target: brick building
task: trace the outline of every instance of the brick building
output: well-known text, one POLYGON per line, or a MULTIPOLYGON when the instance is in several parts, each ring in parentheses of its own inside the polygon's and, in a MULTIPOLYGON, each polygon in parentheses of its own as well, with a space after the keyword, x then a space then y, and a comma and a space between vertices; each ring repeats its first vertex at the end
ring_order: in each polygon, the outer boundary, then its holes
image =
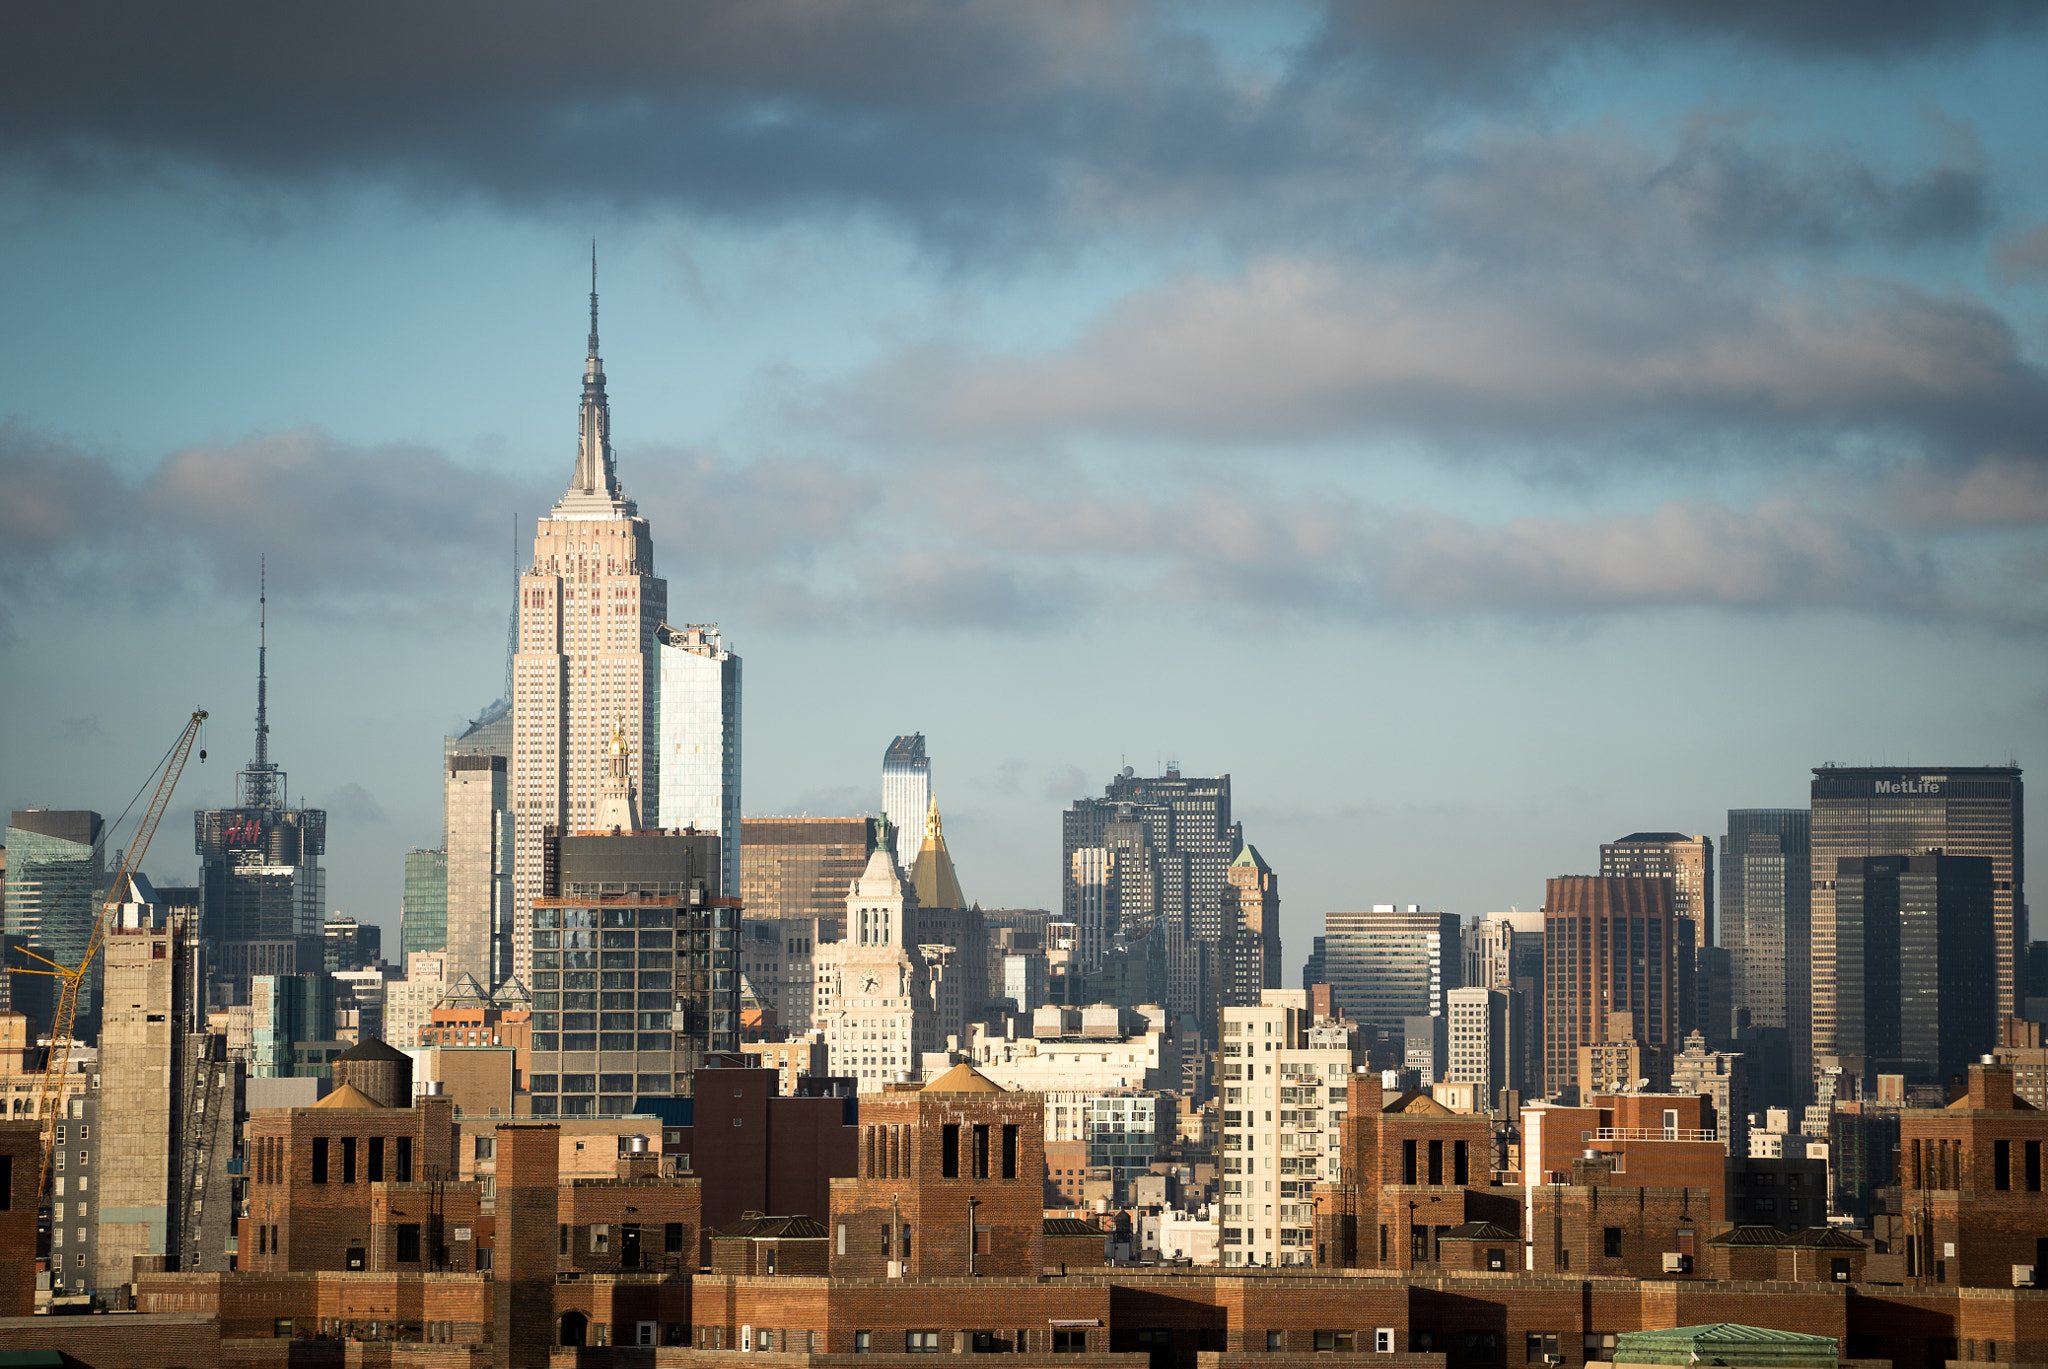
POLYGON ((1476 1222, 1496 1222, 1511 1230, 1520 1227, 1513 1191, 1493 1187, 1491 1121, 1484 1115, 1454 1112, 1418 1090, 1387 1101, 1379 1074, 1367 1071, 1352 1074, 1341 1125, 1336 1181, 1318 1185, 1315 1191, 1315 1263, 1325 1268, 1403 1270, 1436 1265, 1443 1254, 1442 1242, 1451 1230, 1476 1222))
POLYGON ((1005 1090, 963 1063, 920 1088, 894 1088, 867 1099, 861 1107, 857 1177, 833 1180, 831 1187, 832 1272, 835 1277, 1036 1277, 1043 1269, 1043 1099, 1036 1093, 1005 1090))
POLYGON ((2004 1063, 1971 1065, 1966 1092, 1944 1109, 1907 1109, 1900 1113, 1899 1209, 1891 1235, 1904 1254, 1908 1286, 2004 1287, 2019 1281, 2021 1270, 2031 1270, 2035 1286, 2048 1282, 2048 1192, 2044 1193, 2044 1144, 2048 1144, 2048 1116, 2014 1094, 2014 1070, 2004 1063))
POLYGON ((382 1107, 352 1085, 344 1084, 312 1107, 256 1111, 245 1128, 248 1211, 239 1235, 240 1268, 255 1271, 368 1269, 372 1232, 372 1191, 377 1185, 456 1181, 453 1106, 446 1098, 423 1097, 410 1107, 382 1107))

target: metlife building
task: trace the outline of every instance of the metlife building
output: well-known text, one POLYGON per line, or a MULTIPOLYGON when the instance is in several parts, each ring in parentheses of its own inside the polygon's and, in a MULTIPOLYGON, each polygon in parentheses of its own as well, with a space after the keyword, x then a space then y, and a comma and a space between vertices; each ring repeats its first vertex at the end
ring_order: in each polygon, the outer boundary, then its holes
POLYGON ((1837 1055, 1837 881, 1842 858, 1940 854, 1990 858, 1997 1016, 2015 1012, 2024 973, 2021 960, 2028 934, 2024 886, 2023 785, 2018 766, 1879 768, 1827 766, 1814 769, 1811 793, 1811 929, 1813 1054, 1837 1055))

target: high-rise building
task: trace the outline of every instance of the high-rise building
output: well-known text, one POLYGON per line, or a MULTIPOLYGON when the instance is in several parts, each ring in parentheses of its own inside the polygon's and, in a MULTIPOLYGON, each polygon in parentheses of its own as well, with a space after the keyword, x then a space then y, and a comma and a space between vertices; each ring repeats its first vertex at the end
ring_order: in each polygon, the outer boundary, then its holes
POLYGON ((235 807, 195 812, 195 849, 200 858, 201 936, 208 946, 209 1001, 223 1005, 249 1004, 255 976, 319 972, 324 964, 325 872, 319 861, 325 850, 326 811, 291 806, 286 773, 269 757, 267 711, 267 590, 259 595, 259 661, 254 755, 238 775, 235 807))
POLYGON ((1409 1016, 1442 1016, 1447 990, 1462 987, 1460 926, 1457 915, 1383 903, 1365 911, 1333 911, 1325 914, 1324 965, 1333 1000, 1346 1019, 1379 1027, 1388 1032, 1400 1032, 1409 1016))
POLYGON ((1812 1055, 1842 1055, 1843 992, 1836 979, 1842 959, 1837 949, 1837 882, 1842 858, 1932 853, 1989 858, 1992 864, 1993 1012, 1998 1017, 2018 1011, 2019 953, 2026 939, 2022 778, 2018 766, 1961 768, 1942 767, 1878 768, 1826 766, 1814 769, 1811 793, 1811 987, 1812 1055))
POLYGON ((1806 809, 1730 809, 1720 855, 1720 936, 1730 955, 1731 999, 1738 1022, 1786 1031, 1802 1061, 1809 1046, 1811 970, 1809 962, 1811 870, 1811 812, 1806 809))
POLYGON ((883 810, 896 834, 896 856, 899 869, 910 871, 918 853, 925 815, 931 799, 930 763, 922 733, 897 735, 885 751, 882 774, 883 810))
MULTIPOLYGON (((1061 870, 1064 919, 1076 921, 1081 895, 1074 855, 1087 848, 1101 848, 1126 857, 1116 862, 1122 896, 1119 914, 1124 922, 1164 920, 1182 927, 1190 937, 1214 941, 1222 936, 1224 872, 1243 846, 1243 828, 1231 818, 1230 777, 1187 778, 1171 763, 1160 778, 1138 777, 1129 766, 1112 778, 1101 798, 1075 800, 1063 817, 1061 870), (1145 857, 1132 869, 1139 846, 1145 857)), ((1110 930, 1135 943, 1142 929, 1126 925, 1110 930)))
POLYGON ((330 916, 324 926, 325 948, 323 968, 329 973, 369 970, 374 968, 382 961, 381 928, 375 924, 363 923, 352 917, 330 916))
POLYGON ((1447 992, 1446 1062, 1444 1081, 1476 1085, 1481 1105, 1491 1110, 1501 1090, 1511 1086, 1511 1067, 1518 1053, 1513 1037, 1516 1016, 1512 1011, 1513 990, 1502 988, 1469 986, 1447 992))
POLYGON ((1986 856, 1933 855, 1841 857, 1832 884, 1834 929, 1830 975, 1834 988, 1833 1050, 1818 1056, 1817 1064, 1837 1066, 1872 1091, 1879 1074, 1902 1074, 1907 1084, 1944 1084, 1998 1044, 1995 1000, 1994 865, 1986 856))
POLYGON ((1312 1264, 1316 1183, 1337 1177, 1342 1123, 1354 1068, 1365 1060, 1363 1037, 1354 1024, 1315 1020, 1305 990, 1267 990, 1257 1005, 1225 1007, 1221 1013, 1222 1076, 1220 1246, 1224 1267, 1312 1264))
POLYGON ((401 954, 406 957, 418 952, 435 952, 448 950, 448 853, 443 850, 414 849, 406 854, 401 910, 401 954))
POLYGON ((533 909, 530 1087, 535 1117, 665 1112, 666 1100, 689 1093, 692 1075, 708 1054, 739 1049, 740 913, 736 901, 717 894, 718 838, 713 835, 625 831, 575 834, 551 839, 543 852, 550 879, 533 909))
POLYGON ((1464 929, 1463 986, 1499 989, 1508 993, 1510 1055, 1507 1065, 1507 1085, 1526 1095, 1541 1095, 1544 1069, 1542 1051, 1544 964, 1543 914, 1539 909, 1491 913, 1464 929))
POLYGON ((448 756, 444 769, 445 890, 444 941, 454 976, 471 975, 482 985, 494 986, 510 975, 509 950, 512 904, 513 815, 510 806, 510 763, 508 757, 493 753, 470 752, 448 756))
POLYGON ((1567 876, 1547 880, 1545 901, 1544 1090, 1552 1097, 1577 1084, 1580 1047, 1606 1043, 1615 1016, 1627 1014, 1638 1045, 1669 1053, 1677 1048, 1680 1013, 1675 936, 1692 936, 1690 926, 1675 917, 1673 882, 1666 878, 1567 876))
POLYGON ((915 1083, 920 1077, 923 1053, 938 1048, 937 1013, 930 986, 931 972, 916 936, 917 894, 896 863, 893 843, 879 843, 865 870, 843 898, 844 938, 818 947, 814 960, 819 980, 812 1022, 822 1029, 833 1075, 856 1079, 859 1094, 880 1093, 890 1083, 915 1083))
POLYGON ((1226 871, 1224 933, 1218 956, 1218 973, 1223 982, 1217 995, 1220 1006, 1254 1006, 1261 1002, 1264 991, 1281 989, 1280 901, 1275 873, 1253 845, 1246 843, 1226 871))
POLYGON ((222 1271, 228 1264, 242 1064, 228 1059, 222 1036, 189 1032, 189 997, 195 986, 185 972, 186 924, 159 900, 143 876, 133 875, 108 928, 103 954, 107 1002, 94 1074, 99 1108, 98 1152, 90 1174, 72 1175, 74 1210, 98 1224, 92 1251, 98 1288, 109 1291, 131 1281, 135 1256, 169 1257, 171 1269, 222 1271))
POLYGON ((865 870, 877 841, 877 819, 865 817, 793 817, 785 818, 751 818, 744 821, 741 899, 747 916, 777 919, 815 919, 835 937, 845 910, 846 890, 865 870))
POLYGON ((578 454, 568 489, 537 525, 532 562, 519 580, 519 650, 514 660, 512 794, 515 828, 513 974, 524 982, 532 967, 532 910, 544 887, 549 836, 595 829, 607 771, 607 741, 615 731, 623 733, 647 828, 660 827, 654 681, 656 630, 666 618, 666 582, 655 575, 650 528, 619 483, 610 436, 610 419, 598 330, 594 259, 591 319, 580 406, 578 454))
POLYGON ((1714 916, 1715 876, 1712 840, 1704 835, 1689 836, 1678 832, 1635 832, 1600 847, 1600 874, 1604 877, 1668 877, 1674 880, 1674 916, 1691 921, 1696 949, 1716 944, 1714 916))
POLYGON ((717 624, 690 624, 678 630, 662 624, 657 630, 655 687, 660 791, 655 808, 663 827, 717 833, 721 840, 721 889, 730 897, 742 888, 743 828, 741 817, 741 658, 723 645, 717 624))
MULTIPOLYGON (((100 815, 93 811, 36 808, 14 811, 5 839, 11 865, 4 903, 4 931, 39 949, 41 955, 66 965, 77 965, 83 958, 107 878, 102 847, 104 824, 100 815)), ((97 1021, 91 975, 80 986, 76 1031, 87 1040, 97 1021)), ((15 950, 6 957, 8 966, 34 966, 39 963, 15 950)), ((47 1031, 52 1027, 46 1019, 39 1024, 47 1031)), ((7 974, 11 981, 23 976, 7 974)))
POLYGON ((1686 1037, 1683 1050, 1673 1058, 1669 1072, 1672 1092, 1702 1096, 1712 1101, 1720 1137, 1729 1156, 1747 1157, 1747 1127, 1748 1095, 1742 1054, 1712 1051, 1704 1035, 1696 1031, 1686 1037))

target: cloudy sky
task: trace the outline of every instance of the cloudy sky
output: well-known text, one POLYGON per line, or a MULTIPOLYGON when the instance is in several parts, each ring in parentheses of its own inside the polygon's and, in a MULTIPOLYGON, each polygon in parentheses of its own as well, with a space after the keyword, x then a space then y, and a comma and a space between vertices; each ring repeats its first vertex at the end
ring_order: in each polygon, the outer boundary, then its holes
MULTIPOLYGON (((717 621, 746 659, 746 811, 871 810, 889 736, 924 730, 964 885, 988 907, 1057 899, 1059 808, 1123 766, 1230 774, 1246 829, 1281 875, 1290 966, 1328 908, 1411 901, 1467 913, 1540 903, 1545 876, 1592 869, 1598 842, 1644 827, 1721 834, 1727 807, 1798 805, 1819 762, 2034 763, 2048 728, 2048 8, 2023 0, 1706 0, 1314 5, 619 3, 177 7, 94 2, 9 9, 0 31, 0 804, 121 809, 194 704, 214 717, 180 802, 223 802, 251 743, 257 558, 270 558, 272 744, 297 798, 329 808, 332 906, 395 928, 403 851, 440 842, 439 738, 501 693, 513 555, 571 470, 590 239, 599 239, 604 338, 622 476, 650 519, 676 618, 717 621)), ((148 863, 160 881, 192 876, 187 828, 169 824, 148 863)))

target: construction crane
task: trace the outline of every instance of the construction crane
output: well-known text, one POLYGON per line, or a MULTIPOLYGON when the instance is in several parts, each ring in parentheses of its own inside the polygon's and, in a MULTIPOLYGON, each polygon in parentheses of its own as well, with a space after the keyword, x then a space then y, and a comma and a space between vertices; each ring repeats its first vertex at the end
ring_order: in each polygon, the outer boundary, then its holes
POLYGON ((86 947, 76 967, 67 967, 22 947, 22 951, 50 968, 9 967, 13 972, 49 975, 59 980, 51 1030, 51 1049, 37 1104, 41 1130, 41 1190, 49 1181, 64 1080, 67 1073, 79 993, 93 961, 100 950, 110 920, 133 874, 140 866, 208 714, 195 709, 176 742, 159 765, 157 786, 94 922, 86 947))

